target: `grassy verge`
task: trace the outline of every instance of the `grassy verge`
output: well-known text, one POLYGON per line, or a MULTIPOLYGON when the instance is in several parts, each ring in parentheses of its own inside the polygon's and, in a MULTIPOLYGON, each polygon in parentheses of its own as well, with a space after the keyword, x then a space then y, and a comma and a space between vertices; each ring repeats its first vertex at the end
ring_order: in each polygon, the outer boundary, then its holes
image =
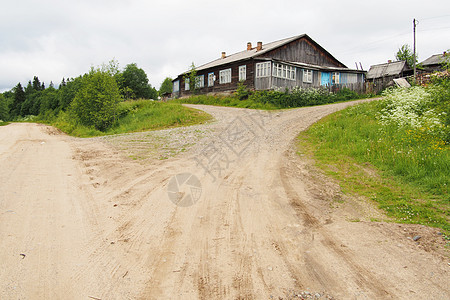
POLYGON ((56 127, 68 134, 79 137, 89 137, 124 133, 163 129, 172 127, 185 126, 204 123, 210 120, 211 116, 201 111, 185 107, 179 104, 173 103, 167 103, 145 100, 139 100, 135 101, 129 101, 120 103, 119 112, 119 118, 113 126, 104 132, 97 130, 91 127, 87 127, 74 122, 67 112, 61 112, 58 117, 50 120, 39 120, 56 127))
POLYGON ((335 93, 330 93, 327 88, 305 89, 298 88, 291 91, 263 90, 265 91, 250 91, 240 86, 233 95, 225 96, 195 95, 188 98, 176 99, 171 101, 177 103, 201 104, 221 106, 226 106, 257 109, 270 110, 320 105, 372 97, 376 95, 360 95, 355 92, 345 88, 335 93))
POLYGON ((0 126, 4 126, 9 124, 9 122, 5 122, 1 121, 0 124, 0 126))
POLYGON ((267 110, 272 110, 280 108, 270 103, 265 103, 257 102, 251 99, 239 100, 239 98, 232 96, 216 96, 201 95, 197 96, 192 96, 188 98, 176 99, 170 101, 173 103, 202 104, 206 105, 223 106, 245 108, 267 110))
POLYGON ((420 130, 401 130, 395 125, 382 125, 378 119, 380 101, 373 101, 344 110, 329 116, 314 125, 308 130, 298 136, 299 150, 313 156, 321 168, 329 175, 337 179, 340 183, 344 192, 362 195, 376 202, 381 209, 385 210, 388 216, 401 223, 416 223, 441 228, 448 237, 450 233, 450 199, 449 195, 450 169, 450 147, 438 142, 420 130))

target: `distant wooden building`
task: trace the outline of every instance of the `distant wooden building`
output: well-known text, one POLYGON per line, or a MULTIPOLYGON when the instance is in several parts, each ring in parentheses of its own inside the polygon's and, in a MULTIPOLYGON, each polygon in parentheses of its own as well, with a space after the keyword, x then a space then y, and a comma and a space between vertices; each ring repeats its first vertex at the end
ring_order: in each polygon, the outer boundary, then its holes
POLYGON ((444 65, 443 65, 445 61, 445 58, 448 58, 450 61, 450 54, 443 52, 443 54, 437 54, 433 55, 422 62, 420 64, 422 68, 421 72, 424 73, 430 73, 438 71, 444 71, 445 69, 444 65))
POLYGON ((386 88, 394 85, 394 79, 403 78, 412 75, 413 71, 409 68, 405 61, 397 61, 393 62, 389 61, 386 63, 371 66, 367 74, 366 79, 369 84, 369 88, 370 92, 378 93, 386 88))
MULTIPOLYGON (((228 56, 223 51, 221 58, 197 67, 197 79, 196 84, 198 93, 202 94, 211 93, 223 93, 232 92, 236 90, 240 81, 252 90, 289 89, 296 87, 307 88, 325 86, 336 89, 344 87, 363 92, 366 71, 349 69, 307 35, 301 35, 266 44, 259 42, 255 48, 249 41, 246 50, 228 56)), ((185 79, 186 72, 177 76, 173 81, 173 97, 181 97, 190 95, 191 88, 189 80, 185 79)))

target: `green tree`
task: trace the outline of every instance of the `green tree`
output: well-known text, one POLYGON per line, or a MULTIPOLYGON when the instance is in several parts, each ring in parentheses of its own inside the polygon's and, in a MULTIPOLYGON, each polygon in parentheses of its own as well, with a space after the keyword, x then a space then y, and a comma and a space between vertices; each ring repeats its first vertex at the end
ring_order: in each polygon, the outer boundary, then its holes
POLYGON ((159 91, 159 95, 163 95, 165 93, 172 93, 173 84, 172 83, 172 78, 168 77, 166 78, 165 78, 160 87, 159 91))
POLYGON ((45 90, 45 86, 43 82, 41 83, 38 77, 34 75, 33 81, 29 81, 27 86, 25 89, 25 101, 22 103, 20 113, 21 116, 31 115, 35 115, 39 114, 40 99, 41 93, 45 90))
POLYGON ((39 78, 36 76, 34 76, 32 85, 32 89, 35 91, 40 91, 44 89, 45 89, 44 83, 41 84, 39 78))
POLYGON ((198 90, 198 82, 199 78, 197 76, 197 71, 194 63, 193 61, 188 72, 184 75, 184 79, 185 81, 188 80, 189 82, 189 90, 190 90, 192 94, 196 94, 198 90))
POLYGON ((14 90, 14 99, 11 105, 10 113, 11 117, 17 117, 21 115, 21 111, 22 105, 25 102, 26 98, 25 92, 21 84, 22 83, 18 83, 16 87, 12 90, 14 90))
POLYGON ((115 59, 113 59, 109 61, 108 64, 102 64, 101 69, 101 71, 105 72, 114 77, 121 73, 120 70, 119 66, 119 62, 115 59))
POLYGON ((30 95, 35 92, 35 91, 32 84, 31 80, 29 80, 27 85, 24 89, 24 90, 26 97, 30 95))
POLYGON ((124 92, 127 97, 134 99, 140 98, 149 99, 157 99, 157 93, 156 89, 152 88, 149 83, 147 75, 144 70, 140 68, 134 63, 127 65, 124 70, 121 74, 121 76, 116 75, 119 79, 120 88, 124 92))
POLYGON ((52 111, 56 115, 61 109, 59 99, 58 90, 50 86, 50 87, 38 93, 37 94, 34 102, 30 112, 34 115, 48 113, 46 112, 52 111))
POLYGON ((58 100, 60 109, 64 111, 68 109, 71 103, 75 97, 78 91, 80 90, 82 81, 82 76, 78 76, 80 77, 65 80, 64 77, 58 89, 58 100))
POLYGON ((22 104, 21 106, 20 113, 21 116, 24 116, 32 114, 31 109, 35 100, 37 93, 35 92, 29 92, 27 93, 28 88, 26 88, 25 91, 25 96, 26 94, 25 100, 22 104))
POLYGON ((81 88, 77 93, 71 104, 71 110, 79 121, 84 125, 88 126, 92 126, 99 130, 103 131, 110 127, 114 122, 117 115, 118 105, 121 100, 120 92, 114 77, 110 74, 99 69, 93 70, 83 78, 81 88))
POLYGON ((0 119, 1 121, 5 121, 8 120, 8 108, 7 101, 3 95, 4 94, 0 93, 0 119))
MULTIPOLYGON (((407 65, 411 68, 413 68, 414 64, 414 54, 409 45, 407 44, 405 44, 400 47, 395 56, 395 58, 399 61, 406 61, 407 65)), ((418 56, 416 52, 415 63, 416 61, 416 68, 418 65, 418 56)))

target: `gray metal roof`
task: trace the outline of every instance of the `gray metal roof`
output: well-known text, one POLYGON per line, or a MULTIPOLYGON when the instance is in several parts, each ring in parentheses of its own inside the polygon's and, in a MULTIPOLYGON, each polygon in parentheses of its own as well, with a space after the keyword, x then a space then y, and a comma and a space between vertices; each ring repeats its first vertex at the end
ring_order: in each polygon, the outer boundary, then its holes
POLYGON ((433 55, 422 62, 421 63, 422 66, 433 65, 438 65, 442 63, 443 61, 443 54, 435 54, 437 55, 433 55))
POLYGON ((395 62, 387 63, 376 65, 371 66, 367 74, 366 78, 369 79, 378 78, 386 76, 391 76, 400 75, 406 66, 406 61, 397 61, 395 62))
POLYGON ((198 71, 214 67, 231 63, 256 57, 275 49, 298 39, 305 37, 312 41, 314 43, 330 56, 343 66, 346 66, 340 62, 335 58, 327 51, 314 41, 306 34, 296 36, 292 37, 269 43, 262 45, 262 50, 257 51, 256 46, 250 50, 246 50, 227 56, 224 58, 220 58, 200 66, 195 69, 198 71))
POLYGON ((262 50, 257 51, 256 47, 252 48, 251 50, 247 50, 243 51, 227 56, 224 58, 220 58, 213 61, 200 66, 196 68, 198 71, 213 67, 230 63, 251 58, 258 56, 281 46, 295 40, 300 38, 306 36, 305 34, 301 35, 292 37, 262 45, 262 50))

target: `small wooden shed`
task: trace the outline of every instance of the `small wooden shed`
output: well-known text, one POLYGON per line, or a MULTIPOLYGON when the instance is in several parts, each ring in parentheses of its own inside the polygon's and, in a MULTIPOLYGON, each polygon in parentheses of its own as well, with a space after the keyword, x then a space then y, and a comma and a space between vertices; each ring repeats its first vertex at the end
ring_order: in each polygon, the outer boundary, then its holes
POLYGON ((377 93, 381 91, 390 86, 394 86, 394 82, 393 79, 400 78, 404 78, 407 76, 411 75, 413 71, 407 66, 406 61, 397 61, 393 62, 389 61, 386 63, 371 66, 367 74, 366 79, 369 84, 371 91, 377 93))

